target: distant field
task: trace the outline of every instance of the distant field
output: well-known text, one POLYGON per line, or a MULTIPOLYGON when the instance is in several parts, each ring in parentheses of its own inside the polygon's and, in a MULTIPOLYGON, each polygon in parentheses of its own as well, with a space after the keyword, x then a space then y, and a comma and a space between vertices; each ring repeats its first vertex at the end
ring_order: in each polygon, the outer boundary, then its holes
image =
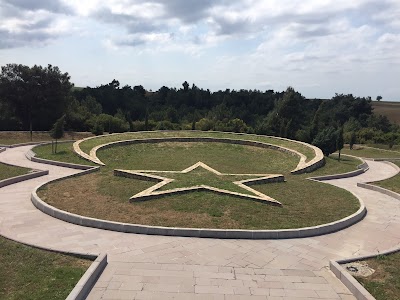
POLYGON ((377 102, 379 101, 373 101, 372 104, 373 109, 375 114, 387 116, 389 120, 395 123, 400 125, 400 102, 387 102, 383 101, 377 102))

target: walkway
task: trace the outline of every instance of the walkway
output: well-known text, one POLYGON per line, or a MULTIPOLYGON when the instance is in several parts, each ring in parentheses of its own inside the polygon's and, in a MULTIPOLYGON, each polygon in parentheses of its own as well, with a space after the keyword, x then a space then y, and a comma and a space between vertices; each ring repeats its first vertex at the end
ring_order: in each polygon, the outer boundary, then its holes
POLYGON ((369 161, 370 171, 353 178, 329 181, 329 183, 345 188, 363 199, 368 209, 368 213, 364 220, 355 225, 336 233, 311 238, 280 240, 227 240, 173 237, 128 234, 83 227, 67 223, 51 217, 35 209, 30 200, 30 193, 38 185, 51 179, 71 174, 78 171, 70 169, 35 163, 26 159, 24 155, 30 147, 11 148, 0 154, 0 161, 37 169, 49 169, 49 175, 23 182, 0 189, 0 234, 23 243, 59 250, 93 254, 107 252, 109 263, 87 299, 268 299, 272 300, 303 299, 355 299, 351 294, 329 270, 328 265, 330 259, 338 259, 378 252, 400 246, 400 201, 373 191, 358 188, 355 183, 382 179, 395 175, 394 169, 385 163, 369 161))

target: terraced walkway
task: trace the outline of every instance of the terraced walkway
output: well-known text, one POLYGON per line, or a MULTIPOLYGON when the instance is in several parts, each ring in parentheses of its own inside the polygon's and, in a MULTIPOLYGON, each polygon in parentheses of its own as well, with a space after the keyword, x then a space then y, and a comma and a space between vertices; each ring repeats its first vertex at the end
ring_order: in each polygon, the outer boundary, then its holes
POLYGON ((64 251, 95 254, 100 253, 108 253, 108 265, 87 299, 268 299, 272 300, 303 299, 355 299, 347 289, 328 269, 329 260, 381 252, 390 248, 400 247, 400 201, 373 191, 363 189, 356 186, 357 182, 374 181, 393 176, 396 172, 394 168, 381 162, 368 161, 371 170, 357 177, 329 181, 329 183, 350 190, 364 201, 368 210, 367 216, 359 223, 339 232, 318 237, 282 240, 224 240, 127 234, 78 226, 61 221, 42 213, 31 204, 30 193, 36 186, 51 179, 68 175, 79 171, 66 168, 34 163, 24 157, 30 146, 10 149, 0 154, 0 161, 11 163, 20 166, 51 171, 49 175, 5 187, 0 190, 0 235, 28 244, 64 251))

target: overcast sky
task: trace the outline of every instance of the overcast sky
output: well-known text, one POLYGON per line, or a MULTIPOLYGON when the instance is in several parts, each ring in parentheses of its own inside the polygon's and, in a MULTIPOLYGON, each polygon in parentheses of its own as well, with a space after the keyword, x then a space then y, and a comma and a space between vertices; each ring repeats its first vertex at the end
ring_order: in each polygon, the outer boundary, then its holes
POLYGON ((150 1, 126 0, 0 0, 0 64, 19 63, 31 66, 35 64, 59 66, 62 72, 68 72, 76 86, 95 86, 109 83, 115 78, 123 85, 143 85, 146 89, 158 90, 162 85, 180 87, 183 81, 212 90, 238 89, 283 90, 288 86, 292 86, 306 97, 331 98, 336 93, 351 93, 358 96, 370 96, 374 99, 381 94, 384 100, 400 100, 400 0, 178 0, 154 0, 150 1))

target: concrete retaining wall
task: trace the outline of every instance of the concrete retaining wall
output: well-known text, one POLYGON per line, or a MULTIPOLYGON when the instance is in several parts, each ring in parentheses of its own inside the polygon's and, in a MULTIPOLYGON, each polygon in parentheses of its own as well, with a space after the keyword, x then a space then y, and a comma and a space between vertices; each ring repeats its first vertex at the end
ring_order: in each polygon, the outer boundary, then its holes
POLYGON ((364 173, 365 172, 369 169, 368 163, 361 158, 353 156, 345 155, 351 157, 356 158, 362 161, 362 164, 358 165, 357 168, 359 170, 355 170, 350 172, 338 174, 328 175, 319 176, 315 177, 311 177, 308 179, 319 181, 323 181, 336 179, 347 178, 357 176, 364 173))
POLYGON ((87 297, 100 276, 107 265, 107 254, 100 254, 80 279, 66 299, 67 300, 83 300, 87 297))
POLYGON ((334 261, 330 261, 330 268, 331 270, 340 281, 347 287, 357 300, 375 300, 375 299, 359 282, 342 267, 341 268, 340 264, 334 261))
POLYGON ((8 185, 14 184, 19 182, 46 175, 48 175, 49 171, 48 170, 42 171, 34 170, 36 171, 34 171, 30 173, 14 177, 2 180, 0 180, 0 188, 1 188, 8 185))

